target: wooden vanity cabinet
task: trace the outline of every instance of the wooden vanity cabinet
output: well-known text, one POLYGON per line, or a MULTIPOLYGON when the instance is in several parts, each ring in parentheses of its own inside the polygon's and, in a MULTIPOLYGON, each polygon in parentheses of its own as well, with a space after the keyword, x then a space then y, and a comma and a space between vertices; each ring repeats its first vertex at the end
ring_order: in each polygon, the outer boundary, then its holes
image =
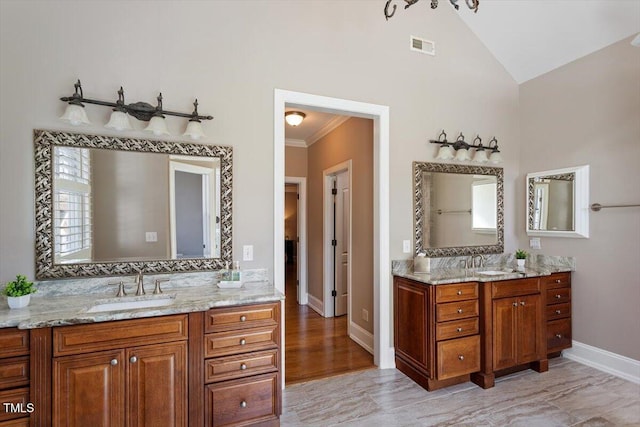
POLYGON ((279 416, 281 412, 280 359, 280 302, 215 309, 210 310, 204 314, 204 353, 204 426, 243 426, 248 425, 279 426, 279 416))
POLYGON ((546 339, 547 353, 550 355, 557 355, 563 350, 572 347, 571 302, 571 272, 563 272, 561 273, 555 273, 547 277, 541 278, 543 292, 546 297, 546 307, 545 311, 546 325, 546 339))
POLYGON ((478 283, 473 282, 434 286, 399 277, 394 277, 394 338, 396 367, 419 384, 430 391, 461 382, 469 381, 469 374, 480 370, 480 354, 478 283))
POLYGON ((0 329, 0 427, 29 425, 29 409, 27 405, 30 401, 30 366, 29 355, 30 351, 29 340, 29 331, 15 328, 0 329), (12 405, 8 411, 5 407, 4 402, 12 405))
POLYGON ((188 380, 187 355, 188 322, 186 314, 160 317, 58 327, 53 329, 53 426, 183 426, 187 425, 187 386, 188 380))

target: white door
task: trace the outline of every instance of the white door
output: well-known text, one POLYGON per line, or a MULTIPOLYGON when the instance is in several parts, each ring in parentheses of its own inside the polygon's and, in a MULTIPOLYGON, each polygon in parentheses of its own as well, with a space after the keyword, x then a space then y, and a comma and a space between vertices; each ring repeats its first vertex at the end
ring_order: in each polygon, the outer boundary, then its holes
POLYGON ((334 186, 334 205, 335 209, 334 222, 335 237, 334 256, 335 275, 334 284, 335 297, 334 300, 334 316, 341 316, 347 314, 348 310, 348 296, 349 282, 348 266, 350 242, 350 199, 349 178, 348 171, 339 172, 335 177, 334 186))

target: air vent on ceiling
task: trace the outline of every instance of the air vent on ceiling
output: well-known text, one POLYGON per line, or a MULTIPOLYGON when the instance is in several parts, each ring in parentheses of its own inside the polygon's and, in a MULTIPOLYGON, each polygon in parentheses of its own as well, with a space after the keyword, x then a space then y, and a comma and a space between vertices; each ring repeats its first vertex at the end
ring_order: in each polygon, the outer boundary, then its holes
POLYGON ((410 36, 410 50, 417 51, 426 54, 430 55, 435 56, 435 42, 417 37, 414 36, 410 36))

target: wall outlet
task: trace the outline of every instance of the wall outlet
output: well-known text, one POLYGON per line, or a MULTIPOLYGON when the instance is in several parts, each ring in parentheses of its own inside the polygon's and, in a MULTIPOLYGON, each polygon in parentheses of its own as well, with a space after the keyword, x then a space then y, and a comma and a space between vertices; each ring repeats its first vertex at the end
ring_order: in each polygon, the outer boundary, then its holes
POLYGON ((243 261, 253 261, 253 245, 244 245, 243 248, 243 261))
POLYGON ((158 241, 157 232, 146 232, 145 235, 145 241, 148 242, 156 242, 158 241))
POLYGON ((366 309, 362 309, 362 318, 363 320, 368 322, 369 320, 369 314, 367 310, 366 309))
POLYGON ((535 249, 541 249, 541 243, 540 238, 531 238, 530 241, 530 248, 535 249))
POLYGON ((403 253, 411 253, 411 241, 409 240, 403 240, 403 253))

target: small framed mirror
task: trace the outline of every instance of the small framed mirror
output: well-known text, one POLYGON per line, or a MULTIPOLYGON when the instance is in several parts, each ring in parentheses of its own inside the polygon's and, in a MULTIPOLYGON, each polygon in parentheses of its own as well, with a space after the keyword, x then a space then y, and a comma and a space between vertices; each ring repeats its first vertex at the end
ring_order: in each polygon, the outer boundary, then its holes
POLYGON ((589 238, 589 165, 531 173, 527 174, 526 184, 527 190, 527 234, 533 236, 589 238))

